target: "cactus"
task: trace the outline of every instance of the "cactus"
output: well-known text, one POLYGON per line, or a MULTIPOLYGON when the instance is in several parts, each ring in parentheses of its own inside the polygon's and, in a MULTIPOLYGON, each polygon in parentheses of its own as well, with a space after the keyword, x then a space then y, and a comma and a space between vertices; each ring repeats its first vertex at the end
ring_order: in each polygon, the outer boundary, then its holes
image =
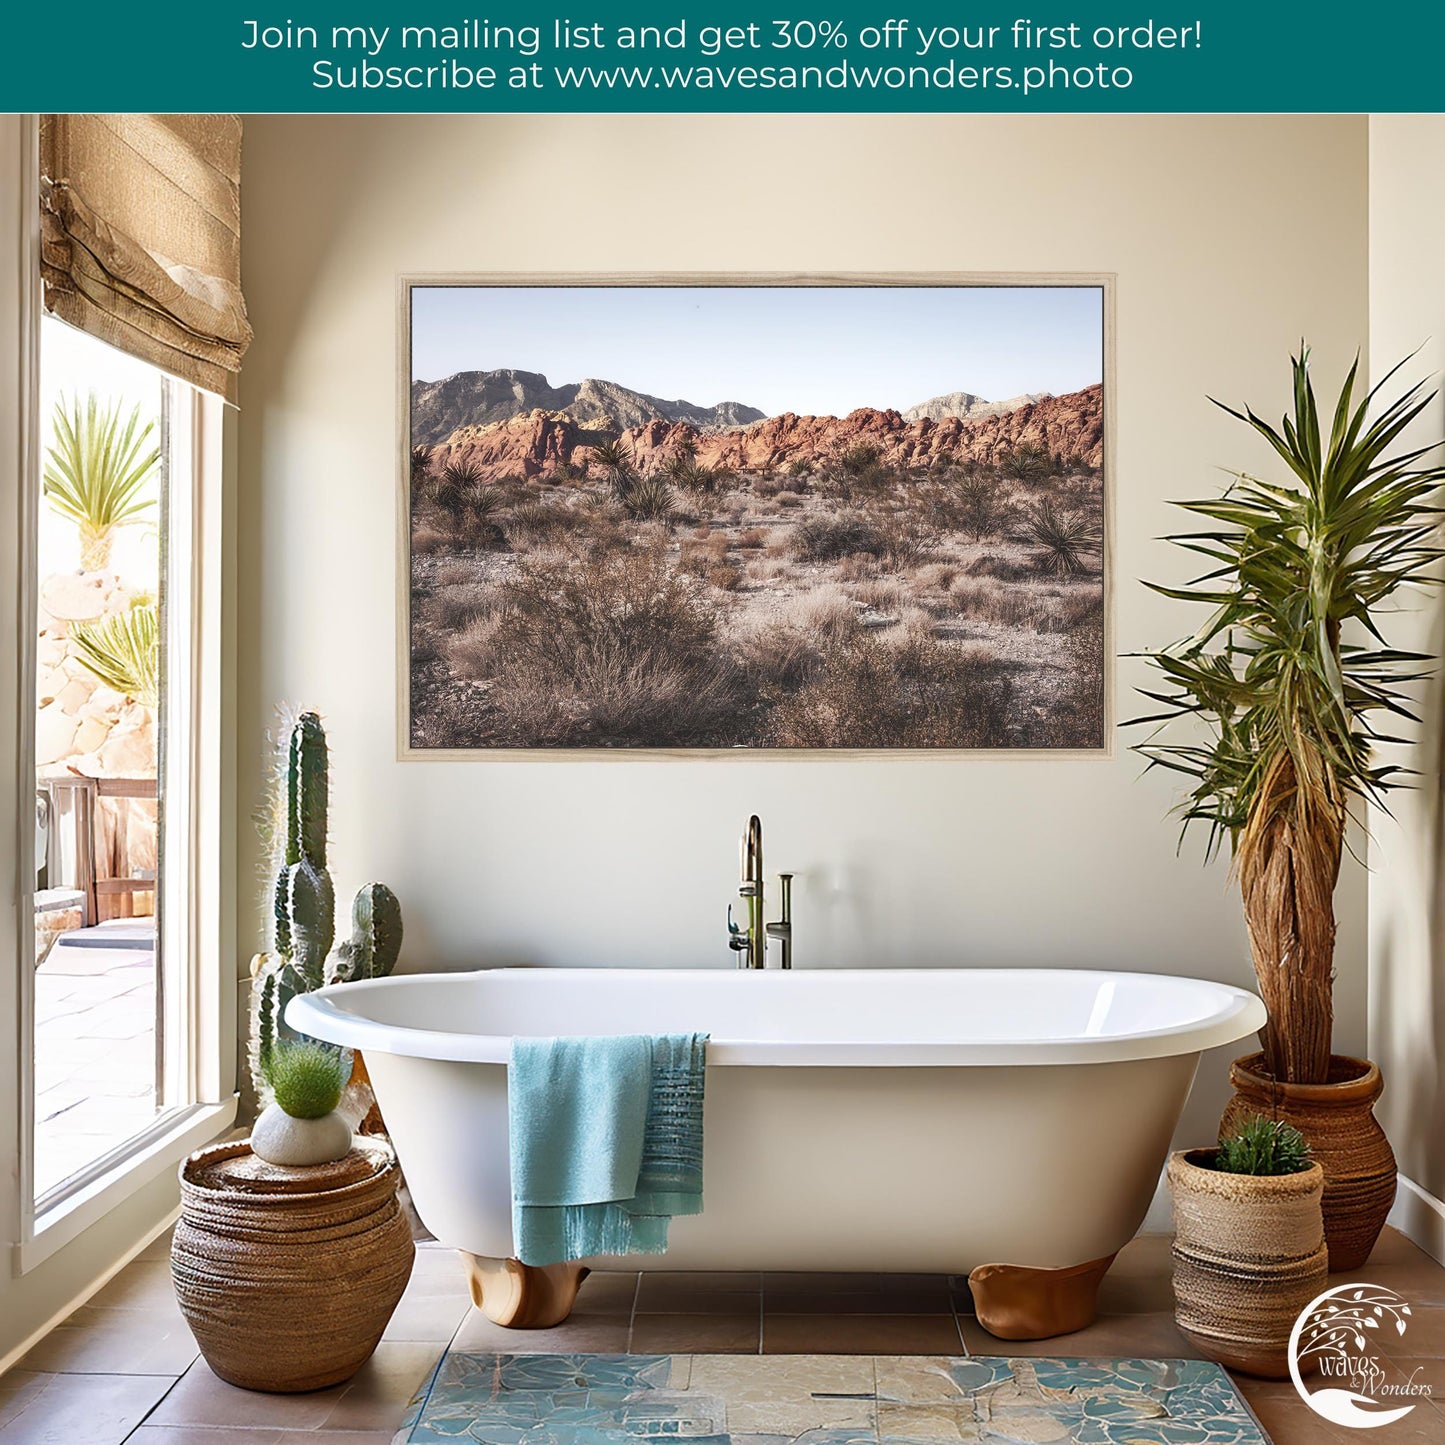
POLYGON ((383 977, 391 973, 398 959, 403 935, 402 916, 398 899, 386 885, 372 882, 357 893, 352 910, 353 935, 339 946, 326 964, 326 983, 336 983, 383 977))
POLYGON ((332 952, 335 935, 335 898, 327 863, 328 793, 328 748, 320 718, 312 711, 297 717, 277 766, 275 796, 274 831, 263 820, 263 835, 275 838, 278 868, 271 894, 273 928, 271 952, 257 957, 252 969, 255 985, 250 1059, 253 1078, 270 1090, 272 1073, 283 1053, 298 1041, 310 1043, 285 1023, 285 1010, 292 998, 330 983, 385 976, 395 967, 402 939, 401 911, 395 896, 383 884, 370 884, 358 893, 353 909, 353 937, 332 952))

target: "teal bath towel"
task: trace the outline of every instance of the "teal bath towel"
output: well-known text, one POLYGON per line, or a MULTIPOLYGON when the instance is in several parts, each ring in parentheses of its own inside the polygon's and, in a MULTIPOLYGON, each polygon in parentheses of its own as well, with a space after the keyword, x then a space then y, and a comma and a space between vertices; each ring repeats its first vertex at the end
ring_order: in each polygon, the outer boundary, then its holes
POLYGON ((702 1212, 703 1099, 707 1034, 512 1039, 508 1076, 510 1153, 514 1246, 521 1263, 538 1266, 601 1254, 664 1253, 671 1217, 702 1212))

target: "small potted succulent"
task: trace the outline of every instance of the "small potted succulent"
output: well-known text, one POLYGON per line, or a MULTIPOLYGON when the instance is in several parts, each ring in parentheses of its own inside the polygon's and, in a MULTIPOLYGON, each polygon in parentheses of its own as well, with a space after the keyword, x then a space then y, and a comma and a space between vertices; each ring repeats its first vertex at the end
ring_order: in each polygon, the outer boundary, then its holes
POLYGON ((1268 1378, 1287 1378, 1289 1336, 1299 1312, 1324 1289, 1328 1268, 1322 1209, 1324 1174, 1299 1131, 1284 1121, 1255 1115, 1222 1135, 1216 1148, 1177 1152, 1169 1159, 1168 1178, 1173 1195, 1176 1236, 1173 1248, 1176 1321, 1181 1331, 1205 1355, 1231 1368, 1268 1378))
POLYGON ((261 1058, 262 1077, 273 1098, 255 1122, 250 1141, 253 1154, 270 1164, 292 1167, 320 1165, 341 1159, 352 1149, 352 1124, 337 1109, 350 1068, 350 1061, 342 1051, 315 1041, 277 1037, 261 1058))

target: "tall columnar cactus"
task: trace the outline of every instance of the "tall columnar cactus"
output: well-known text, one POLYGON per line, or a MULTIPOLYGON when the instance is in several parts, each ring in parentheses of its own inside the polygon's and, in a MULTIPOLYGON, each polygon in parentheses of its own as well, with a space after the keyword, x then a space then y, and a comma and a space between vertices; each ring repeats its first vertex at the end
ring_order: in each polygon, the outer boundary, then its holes
POLYGON ((400 905, 394 893, 383 883, 371 883, 357 892, 352 911, 353 936, 339 946, 326 964, 326 983, 337 983, 388 976, 392 971, 399 956, 403 934, 403 926, 400 905))
POLYGON ((329 784, 327 743, 321 721, 313 711, 300 715, 290 733, 284 769, 285 830, 281 861, 273 889, 273 947, 260 963, 253 1064, 261 1074, 278 1038, 295 1034, 284 1022, 284 1009, 294 995, 320 987, 325 980, 325 961, 334 939, 334 891, 326 865, 329 784))

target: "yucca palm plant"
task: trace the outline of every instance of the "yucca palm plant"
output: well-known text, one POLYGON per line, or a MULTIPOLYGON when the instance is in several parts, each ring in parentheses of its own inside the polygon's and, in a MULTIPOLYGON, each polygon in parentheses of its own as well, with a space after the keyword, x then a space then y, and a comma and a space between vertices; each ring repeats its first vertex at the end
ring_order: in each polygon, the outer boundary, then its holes
POLYGON ((1136 750, 1193 781, 1180 810, 1185 824, 1206 823, 1211 855, 1228 838, 1240 882, 1254 963, 1270 1019, 1263 1034, 1266 1067, 1282 1083, 1324 1083, 1330 1077, 1334 899, 1348 819, 1366 800, 1378 799, 1399 781, 1398 770, 1373 755, 1390 719, 1412 719, 1408 687, 1423 677, 1430 657, 1389 647, 1377 627, 1376 612, 1404 584, 1423 580, 1438 557, 1436 497, 1445 468, 1425 461, 1431 446, 1391 450, 1434 397, 1422 383, 1388 399, 1382 395, 1399 366, 1356 403, 1357 362, 1349 369, 1325 431, 1310 376, 1307 346, 1293 360, 1293 408, 1277 429, 1248 409, 1222 408, 1263 436, 1286 466, 1288 480, 1273 483, 1239 472, 1222 497, 1177 504, 1216 525, 1168 539, 1208 560, 1210 570, 1185 588, 1151 585, 1157 593, 1206 605, 1211 614, 1195 635, 1148 657, 1164 678, 1163 690, 1141 690, 1163 710, 1139 721, 1159 726, 1136 750), (1175 722, 1205 724, 1204 740, 1160 741, 1175 722))
POLYGON ((159 705, 159 674, 158 615, 155 603, 140 602, 126 610, 96 622, 75 625, 70 632, 78 660, 104 684, 153 710, 159 705))
POLYGON ((93 391, 82 405, 78 397, 57 402, 52 420, 53 442, 48 448, 43 477, 44 494, 58 513, 76 523, 80 534, 81 564, 85 571, 102 571, 108 566, 116 528, 140 520, 155 502, 141 493, 157 468, 160 447, 148 444, 156 425, 152 420, 141 426, 139 404, 125 413, 120 401, 103 407, 93 391))
POLYGON ((1025 511, 1025 528, 1029 538, 1039 549, 1035 556, 1035 565, 1039 571, 1065 577, 1076 576, 1088 570, 1090 554, 1102 547, 1102 529, 1095 520, 1080 512, 1060 511, 1047 497, 1025 511))

